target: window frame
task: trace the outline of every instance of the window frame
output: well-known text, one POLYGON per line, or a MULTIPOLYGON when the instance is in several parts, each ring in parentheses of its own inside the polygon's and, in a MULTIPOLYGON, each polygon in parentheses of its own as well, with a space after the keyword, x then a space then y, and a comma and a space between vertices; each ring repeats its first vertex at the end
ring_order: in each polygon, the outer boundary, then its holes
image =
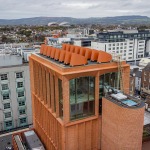
POLYGON ((12 103, 8 102, 3 104, 4 110, 11 109, 11 104, 12 103), (5 108, 6 103, 7 105, 8 103, 10 107, 8 108, 9 107, 5 108))
POLYGON ((8 73, 2 73, 4 74, 0 74, 0 77, 1 81, 9 80, 8 79, 8 73), (3 76, 4 76, 4 77, 3 78, 3 76))
MULTIPOLYGON (((69 89, 72 90, 71 87, 74 86, 74 88, 75 92, 71 91, 73 92, 70 91, 69 97, 70 111, 70 121, 72 121, 82 119, 96 115, 95 114, 95 90, 96 86, 95 88, 96 83, 95 85, 96 80, 94 79, 97 77, 93 76, 83 76, 85 77, 80 77, 69 80, 69 89), (79 102, 78 97, 83 94, 77 89, 79 88, 83 88, 79 86, 81 85, 76 85, 80 83, 77 82, 86 82, 83 80, 87 80, 88 78, 88 88, 85 90, 88 90, 87 93, 83 93, 86 97, 87 95, 87 100, 84 96, 83 101, 81 99, 79 102), (90 91, 91 85, 90 85, 93 81, 93 85, 94 84, 92 88, 93 88, 93 97, 94 98, 90 99, 90 91), (73 99, 71 103, 71 96, 74 92, 75 93, 75 97, 74 95, 73 99), (93 103, 93 105, 90 105, 90 103, 93 103), (70 82, 75 82, 73 83, 70 82), (74 107, 74 111, 73 109, 74 107), (80 113, 79 111, 80 109, 80 113)), ((86 89, 82 89, 82 93, 84 90, 86 89)))
POLYGON ((23 71, 19 71, 21 72, 16 72, 15 75, 16 79, 22 79, 24 76, 23 72, 24 73, 23 71), (20 76, 20 74, 21 74, 21 75, 20 76))

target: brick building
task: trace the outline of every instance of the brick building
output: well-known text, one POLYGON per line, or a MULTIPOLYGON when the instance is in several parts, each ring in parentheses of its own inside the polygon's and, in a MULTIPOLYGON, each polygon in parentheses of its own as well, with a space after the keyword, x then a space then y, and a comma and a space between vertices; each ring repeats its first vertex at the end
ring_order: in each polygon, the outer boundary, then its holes
POLYGON ((141 92, 146 95, 150 95, 150 63, 148 63, 146 67, 143 69, 142 74, 141 88, 141 92))
MULTIPOLYGON (((118 150, 122 149, 126 150, 130 149, 135 150, 141 149, 142 141, 144 107, 143 103, 132 101, 133 105, 129 105, 128 101, 126 96, 121 95, 115 98, 116 94, 112 95, 114 98, 107 97, 105 93, 119 90, 120 81, 118 78, 118 64, 112 61, 111 55, 102 51, 98 51, 71 45, 64 44, 61 50, 50 46, 43 45, 39 54, 32 54, 30 58, 30 66, 32 97, 33 121, 33 126, 35 131, 38 135, 45 146, 47 150, 55 149, 62 150, 90 150, 97 149, 108 150, 106 149, 118 150), (127 99, 123 101, 117 99, 118 97, 122 97, 127 99)), ((129 80, 130 70, 129 66, 126 62, 122 62, 123 75, 122 73, 124 92, 129 94, 129 80)))

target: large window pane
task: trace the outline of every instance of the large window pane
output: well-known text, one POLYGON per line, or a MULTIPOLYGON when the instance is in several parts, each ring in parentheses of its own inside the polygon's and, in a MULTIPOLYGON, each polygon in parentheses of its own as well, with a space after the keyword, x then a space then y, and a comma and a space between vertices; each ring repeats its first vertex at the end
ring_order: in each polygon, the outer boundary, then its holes
POLYGON ((76 91, 76 97, 77 103, 84 102, 82 101, 87 101, 88 99, 88 89, 89 85, 88 87, 89 83, 89 78, 87 77, 80 77, 82 78, 77 78, 76 81, 76 86, 77 84, 76 88, 77 86, 76 91))
POLYGON ((70 80, 70 119, 72 120, 85 117, 92 115, 94 115, 95 112, 94 109, 95 102, 94 104, 95 98, 95 77, 81 77, 79 78, 78 78, 70 80))
POLYGON ((75 91, 76 87, 75 81, 77 80, 73 79, 70 81, 70 104, 74 104, 75 102, 76 97, 75 99, 76 93, 75 95, 76 89, 75 91))
POLYGON ((117 86, 121 86, 120 85, 118 78, 118 73, 116 72, 112 72, 110 73, 104 74, 100 76, 99 81, 99 112, 101 115, 102 109, 102 97, 105 96, 106 93, 111 89, 111 90, 114 89, 121 89, 117 86))
POLYGON ((63 118, 63 100, 62 87, 62 80, 58 79, 59 89, 59 114, 60 118, 63 118))
POLYGON ((89 77, 89 100, 94 100, 95 99, 94 95, 95 97, 95 78, 91 77, 89 77))

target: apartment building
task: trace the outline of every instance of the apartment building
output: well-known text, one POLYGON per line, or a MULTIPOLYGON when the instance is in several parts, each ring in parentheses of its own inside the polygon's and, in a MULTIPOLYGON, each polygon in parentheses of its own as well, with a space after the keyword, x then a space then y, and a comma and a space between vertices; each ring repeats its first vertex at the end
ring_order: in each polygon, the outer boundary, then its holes
POLYGON ((145 42, 144 40, 132 39, 125 39, 125 41, 119 42, 93 42, 92 40, 91 45, 91 47, 92 49, 103 50, 109 53, 113 53, 120 54, 122 55, 122 59, 128 61, 132 61, 137 60, 144 57, 145 53, 145 42))
POLYGON ((122 55, 122 58, 123 60, 132 61, 140 60, 141 58, 150 56, 149 54, 150 52, 150 43, 149 45, 150 34, 149 30, 140 31, 136 30, 111 30, 111 31, 99 33, 97 35, 98 40, 91 43, 91 48, 99 50, 103 50, 109 53, 117 53, 122 55))
POLYGON ((32 118, 31 101, 30 86, 29 67, 28 63, 24 64, 22 61, 22 57, 20 56, 14 55, 10 54, 0 54, 0 131, 8 130, 19 127, 25 126, 31 124, 32 124, 32 118))
POLYGON ((114 62, 111 55, 103 51, 91 50, 91 49, 67 44, 63 44, 62 49, 55 48, 50 46, 42 45, 40 53, 32 54, 30 58, 30 67, 33 115, 33 128, 40 138, 46 149, 73 150, 81 149, 84 150, 98 149, 105 150, 107 149, 118 150, 122 149, 127 150, 131 149, 134 150, 141 150, 144 114, 144 103, 126 94, 121 93, 120 89, 129 94, 129 83, 130 67, 125 61, 121 62, 123 72, 122 76, 123 80, 123 90, 120 86, 120 79, 118 79, 118 63, 114 62))
POLYGON ((60 45, 65 42, 66 43, 67 43, 71 42, 71 38, 63 38, 65 37, 59 38, 49 37, 45 37, 45 43, 48 45, 57 46, 55 45, 60 45))

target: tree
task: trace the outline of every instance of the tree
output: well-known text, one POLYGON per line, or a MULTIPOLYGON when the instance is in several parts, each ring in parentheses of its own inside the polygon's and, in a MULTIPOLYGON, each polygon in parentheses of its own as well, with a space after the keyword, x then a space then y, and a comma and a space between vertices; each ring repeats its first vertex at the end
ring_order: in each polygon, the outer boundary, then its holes
POLYGON ((5 35, 2 35, 1 40, 3 43, 6 43, 8 39, 7 38, 5 35))

